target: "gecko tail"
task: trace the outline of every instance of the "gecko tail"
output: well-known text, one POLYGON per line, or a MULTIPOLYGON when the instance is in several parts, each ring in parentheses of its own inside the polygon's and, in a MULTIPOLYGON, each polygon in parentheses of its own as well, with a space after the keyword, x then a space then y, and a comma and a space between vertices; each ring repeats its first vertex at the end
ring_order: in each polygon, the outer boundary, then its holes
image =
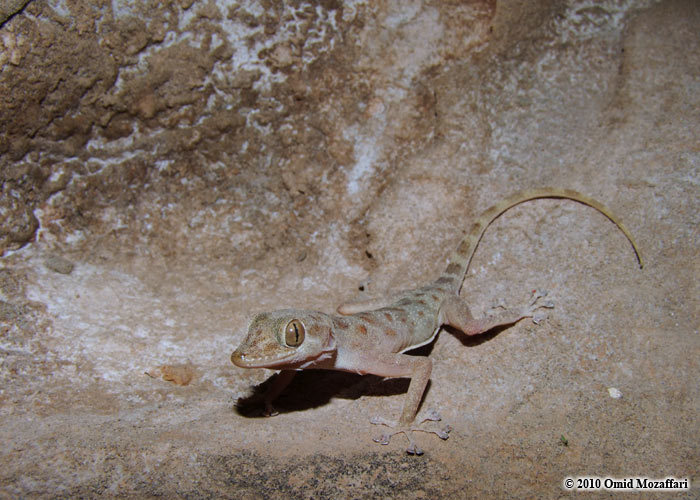
POLYGON ((635 253, 640 268, 643 268, 643 261, 638 248, 631 234, 620 220, 606 206, 590 197, 576 191, 568 189, 552 188, 547 187, 522 191, 514 194, 483 212, 479 218, 475 221, 466 237, 462 240, 456 250, 450 255, 448 266, 438 281, 453 283, 458 291, 460 288, 476 249, 485 231, 492 222, 509 209, 521 203, 532 200, 544 198, 550 198, 569 199, 594 208, 613 222, 624 234, 631 244, 635 253))

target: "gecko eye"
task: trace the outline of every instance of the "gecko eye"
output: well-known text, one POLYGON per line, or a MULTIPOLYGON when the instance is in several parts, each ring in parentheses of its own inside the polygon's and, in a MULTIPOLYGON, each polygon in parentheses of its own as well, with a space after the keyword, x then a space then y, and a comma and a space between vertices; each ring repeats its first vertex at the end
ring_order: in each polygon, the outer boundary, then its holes
POLYGON ((294 319, 288 323, 285 329, 285 344, 290 347, 296 347, 302 344, 305 336, 305 330, 304 326, 300 320, 294 319))

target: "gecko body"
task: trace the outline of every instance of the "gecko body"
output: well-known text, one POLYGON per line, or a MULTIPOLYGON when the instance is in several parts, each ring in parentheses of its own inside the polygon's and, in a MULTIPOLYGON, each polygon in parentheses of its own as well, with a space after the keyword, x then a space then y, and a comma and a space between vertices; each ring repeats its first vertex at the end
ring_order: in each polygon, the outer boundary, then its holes
POLYGON ((636 245, 629 231, 606 207, 595 200, 575 191, 555 188, 543 188, 517 193, 485 211, 477 220, 451 256, 444 272, 434 281, 420 288, 399 293, 391 304, 382 306, 374 301, 345 304, 338 308, 339 316, 309 310, 287 309, 261 313, 255 316, 249 326, 247 336, 230 357, 234 365, 245 368, 269 368, 282 370, 262 399, 268 414, 273 414, 272 402, 291 380, 296 371, 306 369, 328 369, 390 377, 406 377, 411 379, 400 418, 395 422, 380 418, 372 418, 372 423, 388 426, 393 430, 374 440, 386 445, 394 434, 403 433, 409 440, 408 453, 422 454, 410 435, 415 431, 434 433, 447 440, 450 427, 432 428, 425 422, 441 420, 435 412, 429 412, 425 417, 416 419, 416 415, 432 369, 432 362, 428 357, 412 356, 403 353, 432 342, 442 325, 450 325, 469 335, 479 334, 498 326, 512 324, 524 318, 539 315, 539 309, 553 307, 552 303, 539 300, 547 294, 536 291, 526 305, 480 318, 473 317, 465 300, 458 294, 476 248, 487 227, 501 214, 515 205, 538 198, 562 198, 576 201, 596 209, 617 225, 631 243, 641 268, 642 261, 636 245))

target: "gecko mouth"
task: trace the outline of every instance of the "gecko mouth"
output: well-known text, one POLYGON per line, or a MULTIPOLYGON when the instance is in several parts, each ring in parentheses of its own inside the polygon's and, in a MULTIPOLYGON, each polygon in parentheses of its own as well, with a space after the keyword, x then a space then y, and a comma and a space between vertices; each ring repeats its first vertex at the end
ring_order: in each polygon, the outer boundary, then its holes
POLYGON ((315 355, 307 357, 303 359, 294 359, 294 353, 281 353, 272 359, 270 356, 258 357, 247 355, 239 349, 232 353, 230 360, 235 366, 243 368, 295 369, 297 370, 312 367, 321 362, 325 362, 335 357, 335 350, 322 351, 315 355))
POLYGON ((259 357, 247 355, 239 349, 233 352, 230 359, 233 364, 242 368, 274 368, 278 366, 287 364, 294 353, 283 353, 274 358, 267 356, 259 357))

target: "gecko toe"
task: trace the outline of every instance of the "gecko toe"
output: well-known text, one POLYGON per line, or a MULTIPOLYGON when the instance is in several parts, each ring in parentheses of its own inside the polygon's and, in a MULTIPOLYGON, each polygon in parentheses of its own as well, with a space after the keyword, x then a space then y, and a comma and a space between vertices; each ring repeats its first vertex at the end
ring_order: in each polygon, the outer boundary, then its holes
POLYGON ((383 425, 391 428, 395 428, 396 427, 396 423, 388 420, 384 418, 377 416, 375 416, 370 418, 370 423, 374 425, 383 425))
POLYGON ((446 426, 439 430, 434 431, 434 432, 439 438, 443 440, 447 440, 452 429, 452 427, 448 425, 446 425, 446 426))
POLYGON ((411 444, 406 448, 406 452, 411 455, 415 455, 419 456, 424 454, 423 450, 418 446, 415 443, 411 442, 411 444))
POLYGON ((439 413, 435 410, 434 409, 430 409, 425 415, 422 420, 423 421, 440 421, 441 417, 439 413))
POLYGON ((266 417, 271 417, 279 415, 279 411, 275 409, 272 405, 266 405, 265 409, 263 410, 262 415, 266 417))
POLYGON ((547 318, 547 314, 539 310, 544 309, 549 309, 554 308, 554 302, 550 300, 543 302, 540 301, 540 299, 547 296, 549 292, 546 291, 534 290, 528 304, 525 308, 525 317, 532 317, 533 323, 538 324, 542 321, 547 318))
POLYGON ((383 434, 375 438, 373 438, 373 441, 382 445, 387 445, 390 443, 391 435, 389 434, 383 434))
POLYGON ((507 306, 504 298, 499 298, 489 309, 486 313, 487 316, 493 316, 497 314, 499 310, 507 310, 507 306))
POLYGON ((549 292, 545 290, 542 290, 536 289, 534 290, 533 290, 528 304, 530 307, 534 306, 539 300, 539 299, 547 296, 549 292))

